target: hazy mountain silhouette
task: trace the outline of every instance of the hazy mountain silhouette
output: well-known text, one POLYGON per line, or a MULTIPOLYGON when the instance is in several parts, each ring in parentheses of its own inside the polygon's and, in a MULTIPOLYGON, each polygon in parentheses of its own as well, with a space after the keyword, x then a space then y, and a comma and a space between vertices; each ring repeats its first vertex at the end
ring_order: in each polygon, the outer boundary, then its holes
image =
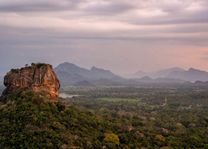
POLYGON ((66 62, 59 65, 55 68, 55 71, 60 81, 62 86, 72 86, 70 85, 79 86, 111 86, 130 85, 136 86, 142 84, 160 83, 164 83, 166 84, 168 83, 173 84, 178 83, 182 83, 186 82, 177 78, 166 78, 166 76, 173 72, 178 72, 179 70, 182 71, 181 69, 164 70, 156 73, 154 75, 159 77, 153 77, 152 74, 149 76, 145 76, 141 78, 137 79, 131 78, 133 79, 128 79, 120 77, 120 76, 113 73, 109 70, 101 69, 102 68, 93 67, 90 69, 83 68, 71 63, 66 62))
POLYGON ((90 69, 83 68, 71 63, 66 62, 59 65, 55 68, 55 71, 63 86, 74 85, 89 85, 104 84, 108 82, 112 82, 111 83, 123 80, 120 76, 116 75, 113 73, 111 71, 99 68, 93 67, 89 70, 90 69))
POLYGON ((148 84, 152 83, 153 84, 157 84, 161 83, 165 84, 169 83, 170 84, 184 83, 188 81, 191 82, 200 81, 204 82, 208 81, 208 72, 199 70, 194 68, 189 68, 191 69, 187 70, 177 67, 166 69, 151 73, 147 73, 140 71, 139 71, 133 75, 130 79, 123 78, 113 73, 109 70, 106 70, 101 68, 93 67, 90 69, 83 68, 74 64, 66 62, 59 65, 55 68, 55 72, 56 72, 62 86, 68 86, 72 85, 79 86, 96 86, 127 85, 133 85, 148 84))
POLYGON ((181 73, 185 71, 184 69, 178 67, 174 67, 172 68, 160 70, 149 75, 153 78, 172 78, 172 74, 181 73))
POLYGON ((147 74, 149 73, 147 73, 143 71, 138 71, 132 75, 127 76, 130 78, 142 78, 149 75, 147 74))
POLYGON ((135 79, 130 79, 135 82, 139 85, 140 84, 181 84, 186 83, 186 81, 178 79, 170 78, 152 78, 148 76, 146 76, 141 78, 135 79))
MULTIPOLYGON (((147 72, 146 76, 156 79, 158 78, 162 79, 161 78, 171 79, 175 79, 187 81, 193 82, 198 81, 204 81, 202 82, 208 81, 208 72, 193 68, 191 68, 187 70, 181 68, 175 67, 174 68, 164 69, 153 73, 149 73, 149 75, 147 72)), ((140 77, 139 75, 138 78, 140 77)))

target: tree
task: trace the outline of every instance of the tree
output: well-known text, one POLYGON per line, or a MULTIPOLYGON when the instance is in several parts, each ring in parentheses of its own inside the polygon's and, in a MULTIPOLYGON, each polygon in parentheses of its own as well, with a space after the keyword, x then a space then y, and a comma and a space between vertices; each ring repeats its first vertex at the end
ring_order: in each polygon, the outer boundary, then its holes
POLYGON ((104 141, 112 143, 119 145, 120 143, 119 137, 115 134, 113 133, 105 133, 104 136, 105 136, 104 141))

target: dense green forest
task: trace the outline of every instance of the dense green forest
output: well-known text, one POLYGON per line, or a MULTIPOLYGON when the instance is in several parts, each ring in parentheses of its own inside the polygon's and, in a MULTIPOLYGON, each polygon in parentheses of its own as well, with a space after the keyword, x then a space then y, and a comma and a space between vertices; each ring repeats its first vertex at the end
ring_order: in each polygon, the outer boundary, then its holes
POLYGON ((55 104, 46 102, 30 91, 26 91, 10 96, 9 100, 1 102, 0 109, 0 148, 77 148, 84 148, 88 149, 101 148, 105 148, 114 149, 112 148, 129 149, 142 148, 155 149, 159 148, 166 149, 195 148, 204 149, 208 148, 208 92, 206 89, 176 88, 68 88, 62 91, 63 92, 72 95, 77 95, 69 99, 60 99, 60 102, 55 104))

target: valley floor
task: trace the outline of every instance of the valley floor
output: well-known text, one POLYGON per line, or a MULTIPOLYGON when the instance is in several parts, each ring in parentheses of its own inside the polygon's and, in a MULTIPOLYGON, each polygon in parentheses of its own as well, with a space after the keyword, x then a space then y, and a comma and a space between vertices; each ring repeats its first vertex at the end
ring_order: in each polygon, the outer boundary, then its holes
POLYGON ((141 147, 152 148, 208 148, 208 95, 208 90, 205 88, 189 88, 191 87, 183 88, 178 87, 174 88, 135 88, 123 87, 87 88, 76 88, 72 87, 64 90, 65 93, 74 95, 75 94, 81 96, 76 96, 68 100, 75 106, 79 108, 90 112, 104 119, 108 122, 112 122, 111 131, 119 136, 121 147, 127 146, 131 148, 141 147))

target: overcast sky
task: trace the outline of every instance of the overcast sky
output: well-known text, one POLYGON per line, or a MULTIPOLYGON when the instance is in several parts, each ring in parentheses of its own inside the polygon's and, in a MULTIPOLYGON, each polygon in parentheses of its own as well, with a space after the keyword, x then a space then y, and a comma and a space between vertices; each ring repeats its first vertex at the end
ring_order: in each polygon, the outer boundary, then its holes
POLYGON ((133 73, 139 70, 148 71, 154 71, 159 69, 178 66, 185 68, 193 67, 208 70, 208 0, 0 0, 0 76, 13 67, 18 67, 30 62, 45 62, 53 64, 55 66, 60 63, 67 61, 89 68, 95 66, 111 70, 116 73, 123 74, 128 74, 133 73))

